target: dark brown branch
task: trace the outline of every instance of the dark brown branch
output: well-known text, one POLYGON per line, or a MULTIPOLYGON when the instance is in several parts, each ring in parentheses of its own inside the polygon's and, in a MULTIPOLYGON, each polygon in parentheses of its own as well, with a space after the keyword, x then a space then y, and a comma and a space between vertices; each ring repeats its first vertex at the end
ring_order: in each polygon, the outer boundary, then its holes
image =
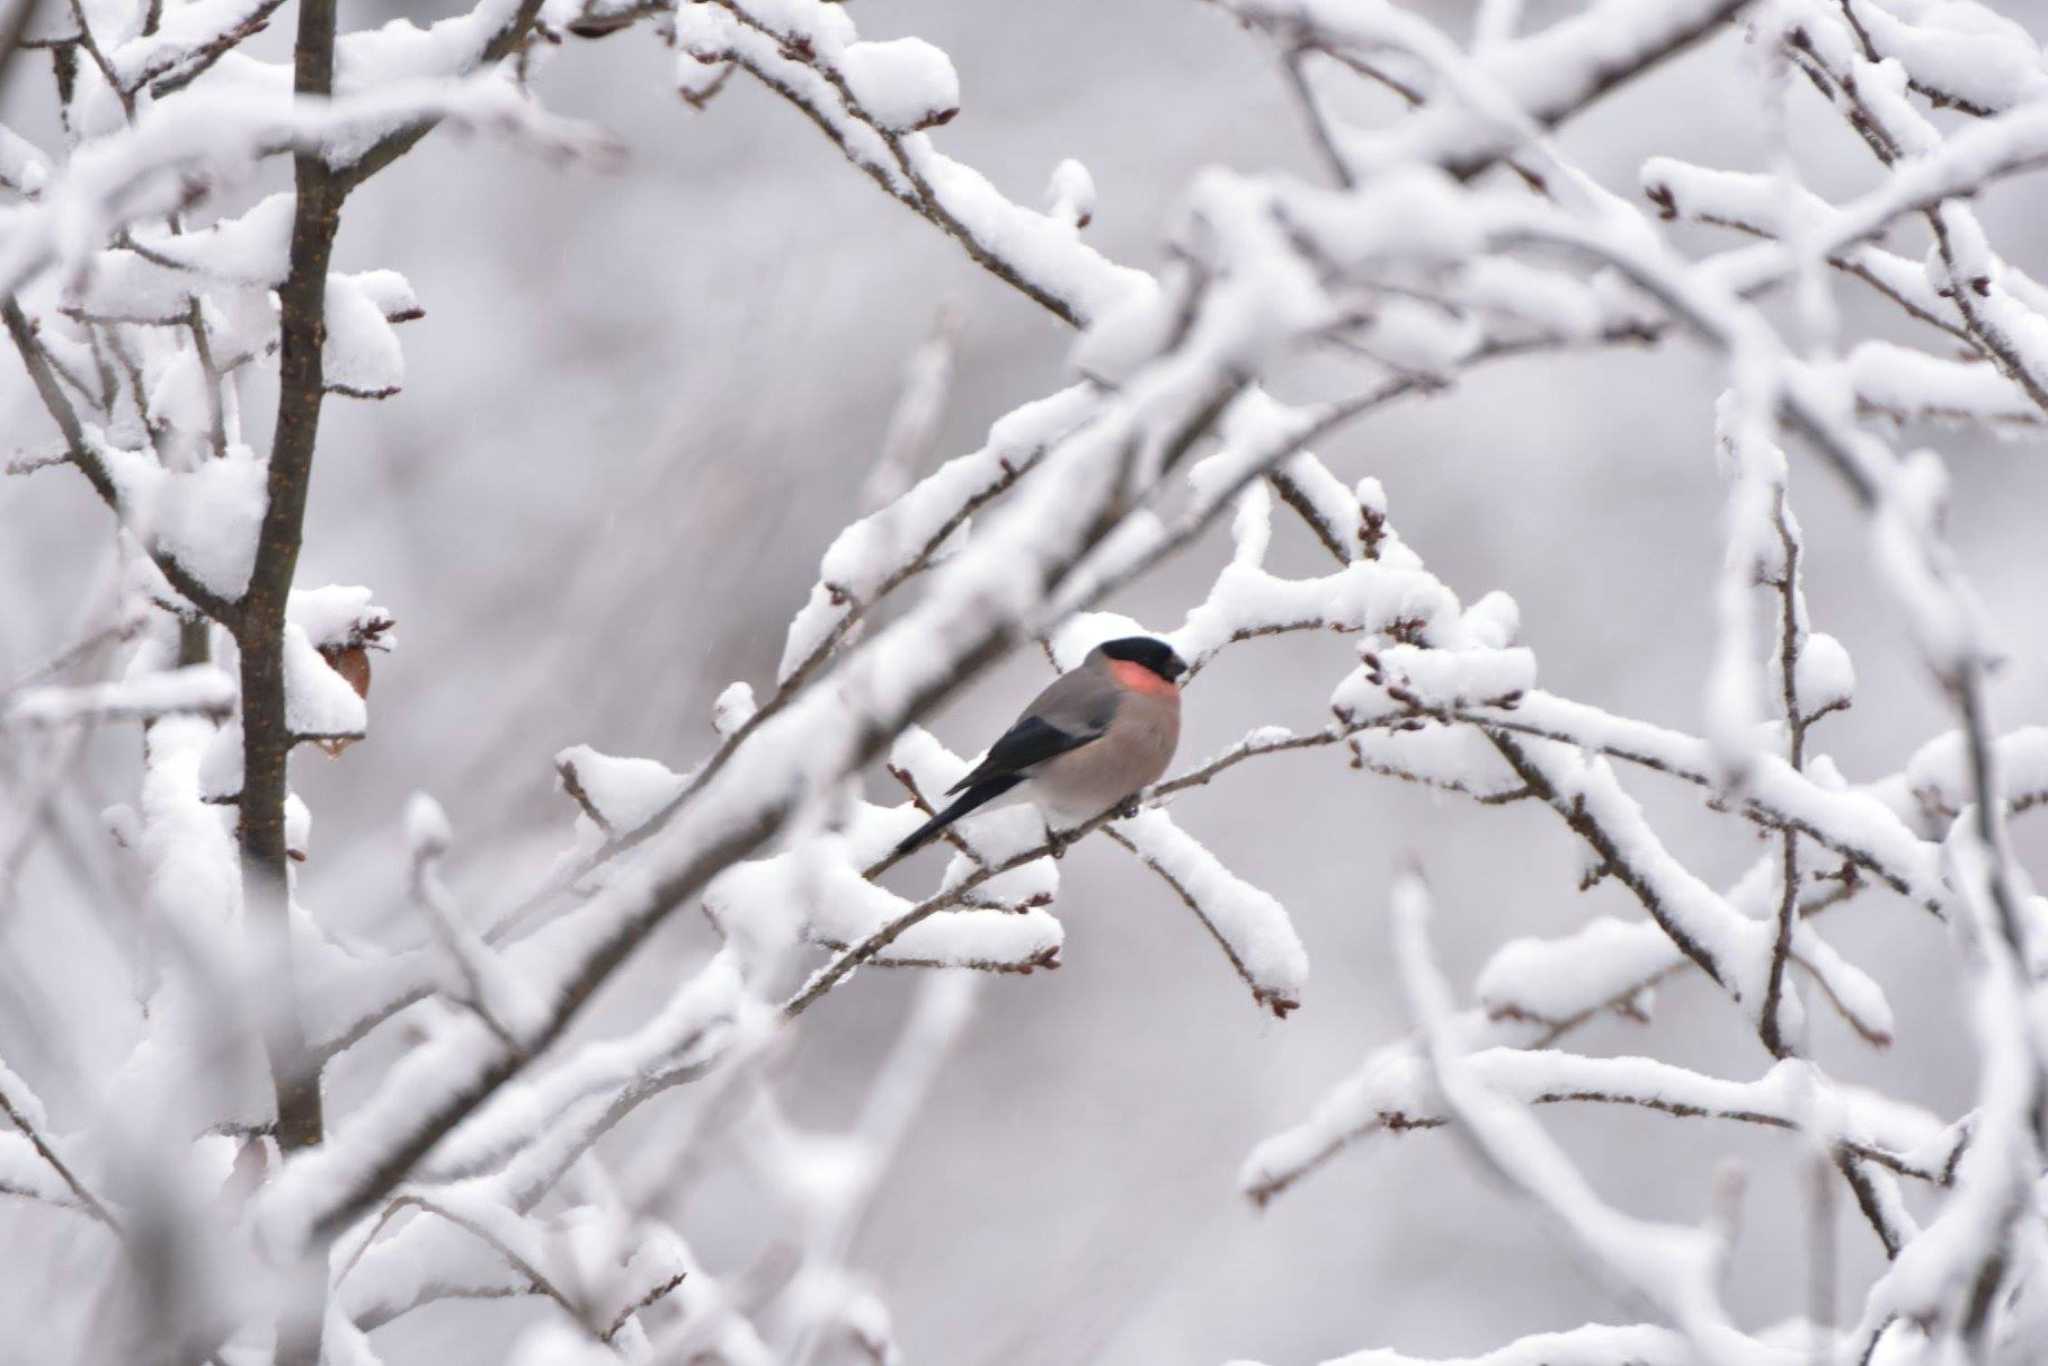
MULTIPOLYGON (((1870 1174, 1862 1169, 1861 1162, 1868 1159, 1869 1154, 1855 1154, 1838 1147, 1832 1155, 1838 1169, 1854 1195, 1860 1210, 1879 1238, 1888 1259, 1895 1258, 1904 1245, 1905 1235, 1892 1221, 1888 1208, 1870 1174)), ((1943 1173, 1942 1184, 1948 1184, 1953 1173, 1943 1173)))
POLYGON ((611 1343, 633 1317, 651 1307, 678 1288, 686 1278, 687 1273, 679 1271, 653 1286, 634 1302, 622 1308, 611 1323, 600 1336, 604 1343, 611 1343))
MULTIPOLYGON (((869 965, 877 968, 932 969, 960 969, 1003 975, 1027 976, 1039 970, 1056 970, 1061 966, 1058 947, 1050 947, 1027 959, 933 959, 896 956, 869 959, 869 965)), ((853 946, 845 941, 824 935, 808 935, 805 941, 834 954, 846 954, 853 946)), ((1003 915, 1016 912, 964 903, 949 912, 955 914, 1003 915)))
MULTIPOLYGON (((1800 587, 1801 545, 1790 524, 1785 489, 1781 483, 1775 490, 1772 517, 1783 559, 1779 576, 1775 582, 1779 601, 1778 662, 1782 708, 1787 728, 1788 762, 1795 772, 1803 771, 1806 729, 1810 723, 1802 708, 1796 676, 1804 646, 1803 599, 1800 587)), ((1782 1034, 1779 1015, 1797 919, 1801 870, 1797 831, 1787 829, 1781 833, 1780 894, 1772 954, 1767 976, 1766 996, 1759 1022, 1760 1038, 1772 1055, 1785 1058, 1797 1050, 1782 1034)))
MULTIPOLYGON (((277 416, 267 476, 266 501, 251 577, 234 624, 240 659, 244 768, 239 811, 245 905, 250 909, 248 923, 270 983, 284 998, 268 1015, 267 1044, 277 1093, 278 1141, 286 1153, 318 1144, 324 1132, 319 1070, 307 1057, 291 979, 285 820, 289 753, 296 741, 288 722, 283 656, 287 602, 298 560, 324 390, 322 374, 327 278, 345 192, 317 151, 294 153, 296 199, 287 277, 279 289, 281 354, 277 416)), ((297 96, 323 98, 332 94, 337 0, 301 0, 295 52, 294 89, 297 96)))

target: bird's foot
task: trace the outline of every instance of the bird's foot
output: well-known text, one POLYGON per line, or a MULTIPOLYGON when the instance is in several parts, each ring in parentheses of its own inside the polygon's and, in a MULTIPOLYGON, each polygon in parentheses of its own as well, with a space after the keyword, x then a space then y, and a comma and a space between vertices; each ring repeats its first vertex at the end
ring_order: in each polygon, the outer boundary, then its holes
POLYGON ((1135 794, 1114 808, 1115 819, 1122 820, 1134 819, 1140 813, 1142 806, 1139 796, 1135 794))
POLYGON ((1048 828, 1045 847, 1048 855, 1055 860, 1062 859, 1074 838, 1069 832, 1048 828))

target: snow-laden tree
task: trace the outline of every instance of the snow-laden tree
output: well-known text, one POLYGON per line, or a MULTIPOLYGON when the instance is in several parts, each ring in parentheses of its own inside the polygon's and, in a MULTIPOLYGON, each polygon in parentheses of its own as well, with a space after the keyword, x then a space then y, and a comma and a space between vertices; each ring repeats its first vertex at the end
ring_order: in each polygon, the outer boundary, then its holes
POLYGON ((545 1299, 523 1362, 895 1360, 888 1309, 847 1257, 865 1209, 986 973, 1057 966, 1061 853, 1094 833, 1128 851, 1213 940, 1255 1005, 1283 1017, 1310 998, 1307 957, 1281 904, 1220 862, 1168 809, 1192 786, 1242 784, 1254 819, 1284 814, 1246 781, 1269 755, 1301 751, 1484 804, 1544 807, 1642 914, 1500 945, 1463 1004, 1432 962, 1421 872, 1390 889, 1415 1033, 1379 1048, 1312 1115, 1249 1155, 1244 1193, 1269 1202, 1368 1134, 1446 1129, 1643 1313, 1639 1324, 1576 1326, 1502 1347, 1488 1363, 2033 1362, 2048 1353, 2043 1212, 2044 908, 2010 849, 2007 820, 2048 798, 2048 731, 2000 729, 1985 700, 2000 641, 1945 536, 1942 458, 1897 439, 1922 419, 1997 427, 2048 422, 2048 292, 2000 256, 1968 201, 2048 161, 2048 65, 2026 28, 1971 0, 1601 0, 1540 22, 1487 0, 1467 36, 1373 0, 1222 0, 1284 71, 1324 177, 1205 171, 1168 216, 1166 267, 1147 273, 1091 249, 1092 178, 1069 160, 1029 208, 941 149, 963 97, 946 54, 915 37, 861 37, 859 10, 815 0, 491 0, 447 21, 339 33, 334 0, 17 3, 0 35, 0 79, 51 81, 57 146, 0 129, 0 295, 19 371, 50 423, 17 439, 12 473, 84 478, 110 511, 116 555, 75 647, 4 694, 11 870, 92 726, 135 725, 144 777, 97 838, 106 923, 146 1001, 142 1039, 111 1076, 61 1066, 79 1021, 59 996, 32 1004, 45 1076, 0 1067, 0 1219, 10 1256, 68 1260, 77 1294, 36 1327, 35 1360, 375 1362, 381 1326, 440 1299, 545 1299), (580 745, 549 756, 569 805, 554 875, 464 907, 442 873, 462 851, 430 796, 405 811, 410 886, 424 932, 364 943, 326 928, 290 756, 306 742, 337 752, 367 733, 373 655, 397 643, 373 590, 296 580, 323 405, 395 394, 422 292, 392 270, 336 273, 331 250, 351 193, 445 123, 507 137, 550 158, 611 159, 604 134, 540 108, 530 83, 558 44, 637 28, 667 46, 690 105, 752 80, 794 106, 875 186, 1077 333, 1067 387, 1019 399, 978 450, 925 469, 951 358, 946 328, 913 360, 864 514, 827 546, 772 679, 731 685, 705 752, 622 759, 580 745), (1720 405, 1696 419, 1727 483, 1713 666, 1687 733, 1544 691, 1506 591, 1463 603, 1404 540, 1370 470, 1335 472, 1311 451, 1328 436, 1493 361, 1650 344, 1698 347, 1727 378, 1720 405), (1024 808, 966 821, 938 872, 887 853, 967 765, 919 722, 1013 650, 1068 668, 1098 640, 1143 629, 1167 636, 1194 667, 1277 632, 1348 632, 1358 664, 1340 677, 1289 681, 1329 700, 1321 729, 1262 728, 1074 829, 1048 831, 1024 808), (1719 1289, 1737 1234, 1734 1182, 1702 1227, 1665 1226, 1607 1205, 1540 1126, 1535 1107, 1602 1103, 1792 1131, 1804 1140, 1817 1231, 1846 1197, 1883 1250, 1887 1268, 1839 1305, 1821 1232, 1808 1313, 1793 1323, 1740 1324, 1719 1289), (1901 773, 1851 778, 1818 749, 1816 726, 1853 702, 1850 655, 1808 612, 1793 473, 1864 513, 1870 573, 1953 716, 1901 773), (1894 1032, 1883 989, 1823 938, 1824 915, 1936 916, 1971 1000, 1978 1104, 1957 1116, 1833 1078, 1810 1023, 1830 1011, 1875 1049, 1894 1032), (1696 43, 1743 40, 1782 148, 1763 173, 1652 159, 1635 186, 1600 184, 1561 153, 1549 131, 1696 43), (817 1132, 783 1116, 775 1062, 815 1001, 846 990, 916 992, 916 1004, 845 1132, 817 1132), (1706 978, 1733 1008, 1699 1023, 1754 1037, 1762 1067, 1746 1078, 1564 1048, 1594 1018, 1646 1015, 1661 982, 1706 978), (655 1196, 739 1160, 790 1215, 777 1266, 708 1268, 655 1196), (707 916, 724 947, 630 1030, 592 1030, 589 1003, 677 912, 707 916), (1644 783, 1694 790, 1701 822, 1755 831, 1763 853, 1727 887, 1690 869, 1631 794, 1644 783), (1116 614, 1120 592, 1224 522, 1233 549, 1177 625, 1116 614), (1806 184, 1788 129, 1841 118, 1873 154, 1866 186, 1832 199, 1806 184), (597 1146, 628 1115, 683 1089, 695 1102, 641 1164, 613 1162, 597 1146), (1923 344, 1844 336, 1837 298, 1869 289, 1900 309, 1923 344), (347 1107, 324 1103, 327 1069, 374 1038, 392 1059, 347 1107), (1313 542, 1326 570, 1293 578, 1268 566, 1276 534, 1313 542), (257 33, 293 20, 290 64, 255 56, 257 33), (287 156, 292 190, 250 200, 246 189, 287 156), (1680 223, 1736 234, 1697 255, 1680 223), (868 800, 879 767, 902 800, 868 800))

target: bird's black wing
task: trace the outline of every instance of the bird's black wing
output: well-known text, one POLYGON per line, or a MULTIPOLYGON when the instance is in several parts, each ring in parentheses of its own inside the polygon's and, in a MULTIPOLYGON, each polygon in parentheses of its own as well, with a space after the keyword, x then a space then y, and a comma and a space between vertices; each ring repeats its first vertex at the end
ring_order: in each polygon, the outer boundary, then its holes
POLYGON ((947 795, 963 794, 901 842, 888 862, 902 858, 955 821, 1018 786, 1035 767, 1101 737, 1114 719, 1117 703, 1115 689, 1076 670, 1054 681, 1026 708, 1021 718, 994 745, 981 762, 948 790, 947 795))
POLYGON ((1021 719, 993 745, 982 762, 947 791, 949 795, 998 778, 1023 774, 1035 766, 1098 738, 1106 727, 1071 730, 1055 725, 1034 714, 1021 719))

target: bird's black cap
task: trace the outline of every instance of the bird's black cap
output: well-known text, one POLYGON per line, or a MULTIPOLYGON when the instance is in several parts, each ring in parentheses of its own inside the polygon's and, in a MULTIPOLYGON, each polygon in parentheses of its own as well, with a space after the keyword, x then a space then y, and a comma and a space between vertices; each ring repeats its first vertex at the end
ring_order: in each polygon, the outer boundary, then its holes
POLYGON ((1173 682, 1186 672, 1188 666, 1171 647, 1162 641, 1152 637, 1134 636, 1107 641, 1098 647, 1107 658, 1136 663, 1169 682, 1173 682))

